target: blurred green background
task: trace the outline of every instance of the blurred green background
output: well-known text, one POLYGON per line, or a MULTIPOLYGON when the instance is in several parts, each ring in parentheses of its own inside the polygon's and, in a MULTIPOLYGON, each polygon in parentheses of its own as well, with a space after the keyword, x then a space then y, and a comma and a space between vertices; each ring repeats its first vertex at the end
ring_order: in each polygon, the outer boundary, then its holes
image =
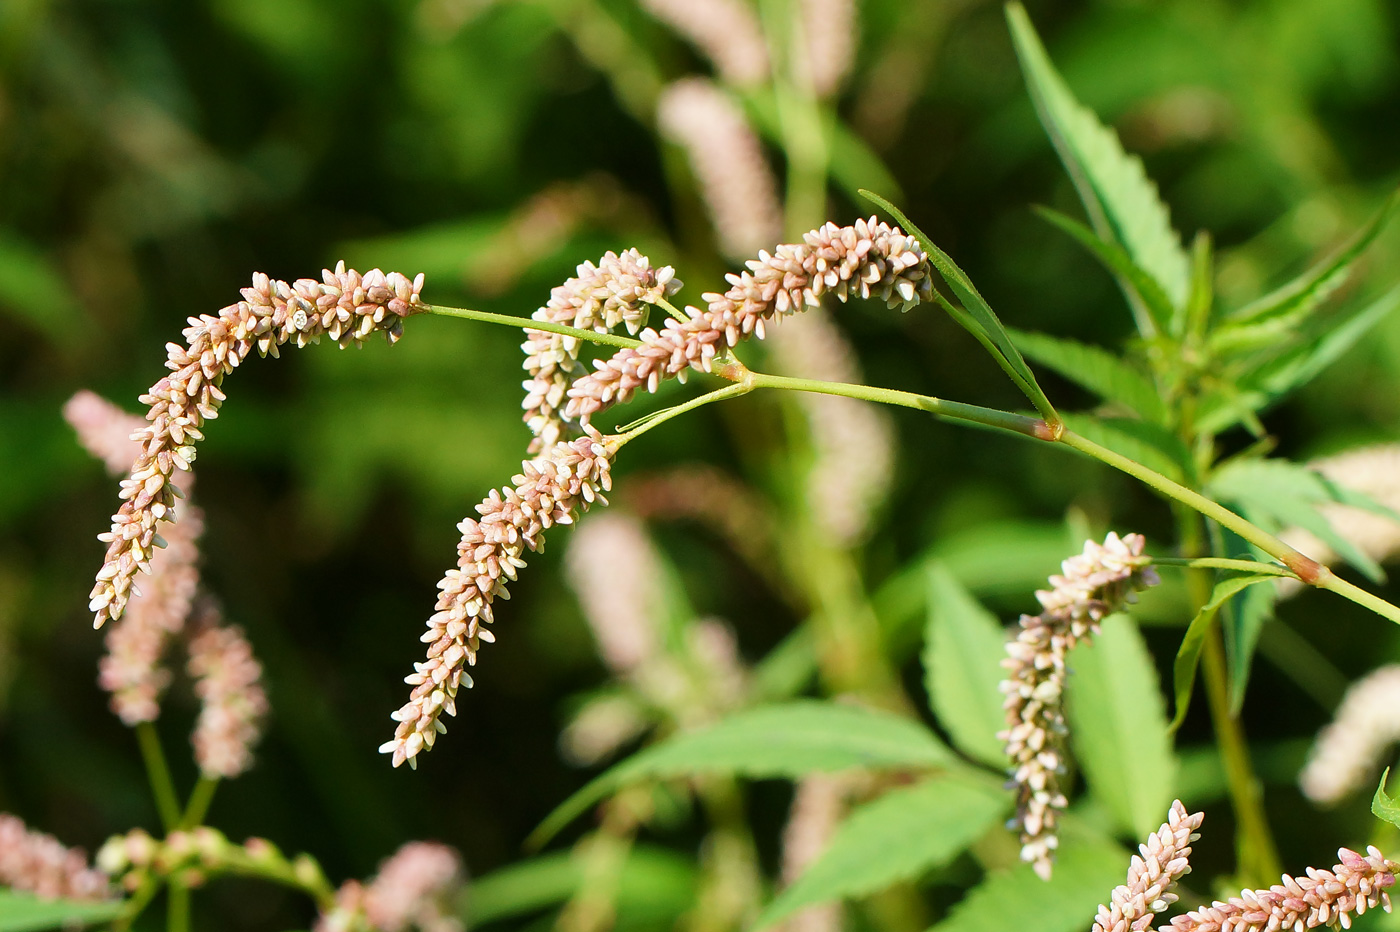
MULTIPOLYGON (((676 154, 659 142, 626 71, 607 72, 607 22, 630 38, 662 81, 707 69, 703 58, 628 0, 0 0, 0 807, 91 851, 111 832, 157 823, 134 744, 94 683, 100 642, 85 605, 117 487, 76 444, 58 409, 75 390, 88 387, 134 410, 187 317, 229 304, 254 270, 291 280, 336 262, 427 275, 427 300, 528 316, 580 262, 631 245, 679 271, 688 301, 719 287, 724 267, 696 193, 675 181, 676 154)), ((264 660, 274 712, 253 772, 221 788, 211 818, 233 838, 255 833, 319 855, 333 878, 364 875, 404 840, 433 837, 458 847, 475 875, 519 858, 523 836, 589 774, 563 763, 555 747, 570 698, 607 678, 559 568, 565 534, 521 578, 444 739, 416 771, 391 769, 375 747, 389 736, 441 572, 455 560, 456 522, 517 468, 529 435, 519 420, 519 332, 460 320, 413 318, 401 343, 341 353, 328 344, 245 366, 226 383, 230 398, 200 454, 198 497, 208 516, 203 577, 264 660)), ((1356 228, 1400 178, 1400 14, 1384 0, 1104 0, 1028 4, 1066 80, 1145 160, 1184 234, 1207 228, 1218 239, 1218 291, 1227 306, 1289 277, 1356 228)), ((1008 324, 1116 346, 1132 329, 1112 279, 1027 207, 1043 202, 1077 214, 1073 192, 1031 111, 998 4, 974 0, 864 0, 856 68, 837 108, 898 182, 897 201, 967 270, 1008 324)), ((1071 508, 1094 525, 1169 535, 1168 510, 1125 478, 1068 455, 896 411, 901 453, 887 510, 862 558, 872 590, 925 549, 975 539, 988 524, 1053 528, 1071 508)), ((961 329, 930 307, 900 316, 871 303, 841 313, 870 382, 982 404, 1016 406, 1013 390, 961 329)), ((1400 317, 1265 422, 1284 454, 1300 459, 1396 436, 1400 418, 1400 317)), ((752 396, 651 432, 618 461, 618 498, 643 472, 708 461, 766 491, 780 420, 773 400, 752 396)), ((668 524, 659 533, 699 612, 731 620, 746 658, 758 659, 799 621, 761 574, 713 534, 668 524)), ((1337 625, 1354 607, 1305 595, 1282 614, 1348 677, 1400 653, 1395 637, 1376 623, 1337 625)), ((287 893, 224 882, 199 898, 200 928, 283 928, 308 921, 304 904, 287 893)), ((1329 711, 1261 660, 1245 721, 1256 739, 1309 737, 1329 711)), ((195 776, 182 747, 195 710, 178 687, 159 724, 183 785, 195 776)), ((1396 281, 1400 229, 1385 233, 1353 288, 1358 300, 1396 281)), ((1305 828, 1279 830, 1290 866, 1349 839, 1305 828)), ((766 858, 786 803, 777 790, 751 803, 766 858)), ((844 224, 867 211, 833 187, 831 217, 844 224)), ((1282 824, 1303 803, 1286 785, 1268 797, 1282 824)), ((1032 604, 1026 589, 990 598, 1005 618, 1032 604)), ((1050 394, 1072 408, 1086 397, 1050 376, 1050 394)), ((1366 824, 1360 807, 1334 819, 1337 833, 1366 824)), ((1177 631, 1151 641, 1170 659, 1177 631)), ((1206 730, 1198 709, 1183 734, 1206 730)))

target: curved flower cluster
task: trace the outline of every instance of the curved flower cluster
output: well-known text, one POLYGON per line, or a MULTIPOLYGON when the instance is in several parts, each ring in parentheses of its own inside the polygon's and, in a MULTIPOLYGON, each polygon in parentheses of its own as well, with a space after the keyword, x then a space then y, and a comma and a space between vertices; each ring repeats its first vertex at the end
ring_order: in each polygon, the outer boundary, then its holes
POLYGON ((1333 804, 1360 787, 1377 767, 1386 749, 1400 737, 1400 665, 1390 664, 1379 668, 1351 686, 1341 704, 1333 721, 1320 732, 1299 778, 1299 786, 1309 799, 1322 804, 1333 804))
POLYGON ((195 682, 194 689, 202 704, 192 739, 196 761, 204 777, 232 778, 246 771, 252 764, 252 748, 260 736, 260 724, 269 707, 261 679, 262 670, 240 626, 220 626, 217 610, 206 604, 200 629, 189 645, 188 671, 195 682))
POLYGON ((1266 890, 1244 891, 1226 901, 1219 901, 1173 918, 1160 932, 1274 932, 1278 930, 1304 930, 1340 924, 1344 928, 1350 928, 1353 913, 1360 915, 1380 904, 1389 913, 1392 904, 1386 890, 1395 883, 1395 872, 1400 865, 1384 858, 1378 849, 1370 847, 1366 856, 1345 848, 1338 850, 1339 863, 1330 870, 1310 868, 1300 878, 1284 875, 1279 883, 1266 890))
POLYGON ((774 178, 758 139, 739 106, 713 82, 702 78, 686 78, 667 86, 657 103, 657 122, 662 134, 685 150, 708 211, 715 234, 723 251, 732 258, 750 255, 779 237, 783 221, 774 178))
POLYGON ((90 867, 85 853, 80 849, 67 847, 50 835, 29 831, 22 820, 10 814, 0 813, 0 886, 31 893, 43 899, 102 900, 110 898, 112 891, 108 875, 90 867))
POLYGON ((1075 645, 1097 631, 1101 620, 1135 598, 1135 591, 1159 582, 1144 553, 1145 539, 1140 535, 1110 533, 1102 545, 1087 540, 1083 553, 1064 561, 1061 575, 1050 576, 1051 589, 1035 593, 1044 610, 1038 616, 1021 616, 1019 634, 1008 643, 1002 665, 1009 673, 1001 685, 1008 728, 997 734, 1006 746, 1019 805, 1012 826, 1020 830, 1022 859, 1031 863, 1044 879, 1050 876, 1053 850, 1059 845, 1056 830, 1059 812, 1068 804, 1061 786, 1065 765, 1067 727, 1064 719, 1063 694, 1067 679, 1066 656, 1075 645))
POLYGON ((120 490, 123 501, 109 532, 99 536, 110 545, 89 601, 97 626, 123 615, 137 570, 150 572, 153 553, 162 542, 156 532, 157 522, 173 520, 173 509, 178 492, 172 482, 175 469, 188 470, 205 422, 216 417, 225 396, 218 386, 252 351, 276 356, 277 347, 293 339, 299 347, 327 335, 344 346, 361 342, 378 329, 393 342, 402 333, 402 318, 419 311, 422 280, 374 270, 363 276, 341 264, 334 271, 324 270, 322 282, 304 278, 290 284, 256 273, 251 287, 242 290, 244 299, 213 314, 190 318, 184 333, 186 345, 167 343, 169 375, 161 379, 140 400, 150 407, 138 439, 143 446, 120 490))
MULTIPOLYGON (((112 710, 129 726, 158 718, 160 697, 170 680, 170 672, 161 663, 168 642, 182 631, 199 585, 197 541, 203 530, 202 513, 187 501, 177 506, 179 519, 166 530, 166 546, 151 555, 150 576, 138 594, 133 594, 121 621, 109 628, 106 638, 107 653, 99 663, 99 683, 111 696, 112 710)), ((79 391, 64 405, 63 412, 84 448, 104 462, 111 473, 121 475, 142 452, 142 444, 133 438, 146 428, 143 420, 89 391, 79 391)), ((182 481, 187 492, 194 477, 182 481)))
MULTIPOLYGON (((630 248, 620 255, 608 251, 596 267, 589 261, 577 267, 577 275, 552 290, 548 303, 535 312, 532 319, 606 333, 620 324, 625 324, 629 333, 636 334, 646 323, 649 307, 679 290, 681 286, 670 266, 652 269, 648 258, 630 248)), ((525 383, 524 418, 534 437, 528 452, 537 453, 564 439, 564 423, 559 411, 574 380, 587 372, 578 358, 581 341, 571 336, 526 329, 524 367, 531 376, 525 383)))
POLYGON ((747 262, 748 271, 726 276, 732 287, 723 294, 705 294, 708 310, 686 308, 691 317, 684 322, 669 318, 660 332, 649 328, 642 332, 643 347, 621 349, 608 360, 595 363, 597 371, 578 380, 570 390, 565 416, 587 422, 588 417, 630 397, 641 387, 653 393, 662 380, 677 376, 689 369, 708 370, 715 355, 752 334, 762 339, 766 320, 819 305, 820 297, 831 292, 843 301, 853 295, 864 298, 876 295, 892 305, 911 306, 930 297, 932 287, 927 258, 915 238, 873 218, 843 228, 830 223, 805 235, 803 243, 779 245, 773 254, 761 250, 758 259, 747 262))
POLYGON ((482 624, 492 622, 492 604, 497 597, 508 597, 507 584, 525 564, 524 550, 541 551, 544 531, 556 524, 569 524, 595 501, 607 504, 602 492, 611 490, 611 458, 616 449, 598 432, 590 429, 587 435, 570 442, 557 444, 545 455, 524 463, 512 486, 493 491, 477 508, 481 519, 466 518, 460 525, 459 562, 438 584, 441 594, 422 640, 429 645, 426 662, 415 664, 415 672, 404 680, 413 687, 409 702, 391 716, 398 724, 394 739, 380 746, 381 753, 390 753, 395 767, 407 761, 416 766, 416 754, 434 744, 437 734, 446 730, 440 713, 456 714, 455 697, 460 685, 472 686, 464 667, 474 664, 480 641, 493 642, 495 637, 482 624))
POLYGON ((427 932, 461 932, 463 925, 456 916, 453 901, 463 882, 461 859, 453 849, 437 843, 416 842, 405 845, 382 865, 377 875, 368 885, 350 880, 337 891, 335 907, 320 917, 313 929, 317 932, 405 932, 411 928, 427 932))
POLYGON ((1150 928, 1153 918, 1178 899, 1171 891, 1178 879, 1190 871, 1189 859, 1192 842, 1200 837, 1195 833, 1204 818, 1202 813, 1188 814, 1180 800, 1173 802, 1167 821, 1139 847, 1139 853, 1132 858, 1125 883, 1112 891, 1108 907, 1101 904, 1091 932, 1141 932, 1150 928))

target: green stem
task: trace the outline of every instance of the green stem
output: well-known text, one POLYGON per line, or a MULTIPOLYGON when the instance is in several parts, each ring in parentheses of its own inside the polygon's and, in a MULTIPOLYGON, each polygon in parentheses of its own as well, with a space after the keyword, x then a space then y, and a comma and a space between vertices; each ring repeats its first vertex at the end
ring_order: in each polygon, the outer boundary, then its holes
POLYGON ((421 305, 427 312, 439 316, 453 317, 559 334, 574 337, 582 341, 619 347, 636 348, 643 346, 642 341, 610 333, 587 330, 554 323, 470 309, 430 305, 421 305))
POLYGON ((1212 557, 1182 558, 1152 556, 1152 564, 1159 566, 1177 566, 1193 568, 1204 568, 1229 570, 1294 579, 1298 578, 1293 572, 1279 565, 1247 560, 1212 557))
POLYGON ((677 416, 712 403, 743 395, 751 391, 754 386, 741 381, 729 386, 709 392, 684 403, 656 412, 649 417, 641 419, 638 425, 614 438, 619 447, 665 422, 677 416))
POLYGON ((190 932, 190 890, 185 884, 172 878, 170 882, 167 897, 167 932, 190 932))
POLYGON ((673 304, 663 297, 659 297, 654 300, 655 305, 661 307, 670 315, 679 321, 686 322, 691 319, 688 315, 674 306, 673 304))
POLYGON ((772 388, 812 392, 846 397, 911 408, 931 413, 944 418, 978 424, 1044 440, 1052 439, 1050 431, 1043 420, 999 410, 895 390, 854 384, 788 377, 750 371, 746 376, 754 388, 772 388))
POLYGON ((133 896, 126 901, 125 907, 121 915, 113 921, 112 928, 113 932, 125 932, 142 912, 154 897, 162 885, 162 878, 157 875, 149 875, 142 883, 133 896))
POLYGON ((136 724, 135 729, 152 792, 163 826, 167 832, 174 830, 180 822, 181 813, 173 781, 154 725, 148 721, 136 724))
POLYGON ((763 0, 760 8, 773 64, 773 87, 782 146, 787 163, 787 189, 785 195, 785 224, 788 236, 794 238, 819 225, 826 217, 826 190, 829 156, 821 109, 810 81, 803 20, 793 0, 763 0))
POLYGON ((216 777, 201 776, 192 793, 180 823, 182 829, 189 830, 203 823, 220 780, 216 777))

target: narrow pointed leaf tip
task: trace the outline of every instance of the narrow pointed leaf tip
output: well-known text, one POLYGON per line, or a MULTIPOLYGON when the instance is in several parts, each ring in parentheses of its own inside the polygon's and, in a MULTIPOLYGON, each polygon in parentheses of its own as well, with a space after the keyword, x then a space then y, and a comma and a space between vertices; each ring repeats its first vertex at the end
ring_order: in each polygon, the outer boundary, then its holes
POLYGON ((1387 767, 1381 777, 1372 801, 1371 810, 1376 817, 1395 826, 1400 829, 1400 800, 1387 794, 1385 790, 1390 768, 1387 767))

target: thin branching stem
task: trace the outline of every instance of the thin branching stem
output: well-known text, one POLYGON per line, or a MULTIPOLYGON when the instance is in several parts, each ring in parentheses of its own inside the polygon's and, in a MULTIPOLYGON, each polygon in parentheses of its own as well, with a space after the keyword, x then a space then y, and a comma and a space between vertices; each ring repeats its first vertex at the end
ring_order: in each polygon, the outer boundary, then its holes
POLYGON ((162 824, 167 832, 173 830, 180 824, 181 812, 173 781, 154 725, 149 722, 141 722, 134 727, 145 766, 150 786, 162 824))
POLYGON ((187 830, 202 825, 220 781, 217 777, 202 776, 192 792, 180 823, 180 827, 187 830))
POLYGON ((1248 560, 1214 557, 1201 557, 1193 558, 1152 556, 1152 564, 1159 566, 1176 566, 1190 568, 1203 568, 1235 571, 1293 579, 1297 578, 1296 574, 1280 565, 1248 560))
POLYGON ((644 344, 639 340, 610 333, 581 329, 544 321, 470 309, 431 305, 422 305, 427 312, 439 316, 453 317, 572 336, 582 341, 618 347, 637 348, 644 344))

